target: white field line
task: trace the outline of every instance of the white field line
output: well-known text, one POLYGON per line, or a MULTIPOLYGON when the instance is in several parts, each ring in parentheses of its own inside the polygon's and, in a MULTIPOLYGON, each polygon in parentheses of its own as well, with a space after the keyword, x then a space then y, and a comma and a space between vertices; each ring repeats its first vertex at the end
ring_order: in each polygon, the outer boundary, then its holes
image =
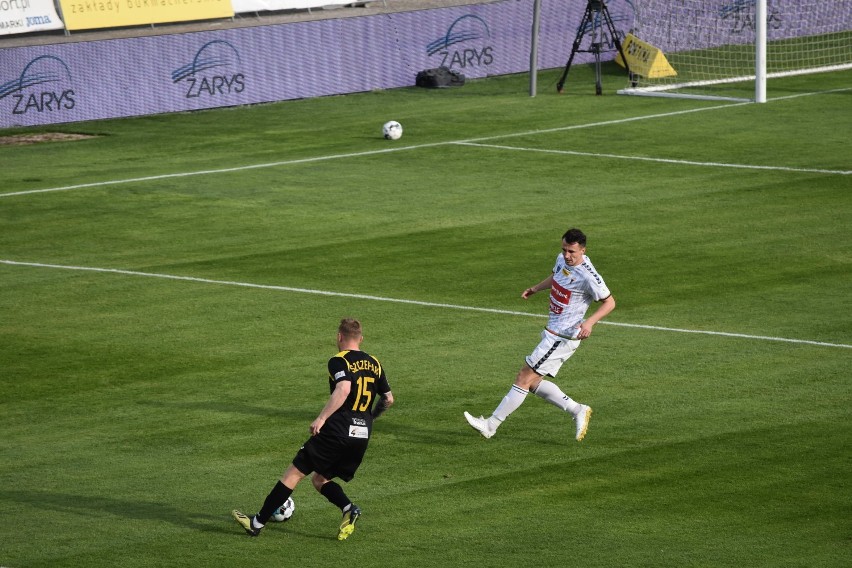
MULTIPOLYGON (((31 267, 116 274, 220 285, 318 295, 403 304, 487 313, 538 318, 543 320, 545 316, 516 311, 413 300, 312 289, 221 280, 128 270, 15 261, 0 259, 0 264, 31 267)), ((598 323, 608 325, 671 332, 719 336, 758 340, 843 348, 852 348, 850 344, 829 343, 809 340, 713 331, 685 329, 648 325, 602 321, 598 323)))
POLYGON ((844 87, 822 91, 805 93, 801 93, 789 95, 774 97, 767 101, 780 101, 794 99, 803 97, 808 96, 828 94, 838 93, 847 91, 852 90, 852 87, 844 87))
POLYGON ((843 175, 852 175, 852 170, 832 170, 809 168, 798 168, 782 166, 771 166, 697 161, 636 156, 563 150, 558 150, 489 144, 469 142, 457 142, 456 145, 507 150, 590 157, 652 162, 707 167, 779 171, 802 173, 813 173, 843 175))
POLYGON ((97 182, 14 192, 0 193, 0 198, 51 192, 67 191, 81 189, 193 176, 209 175, 275 167, 338 159, 354 158, 386 153, 403 151, 457 144, 485 142, 490 140, 511 138, 621 124, 639 121, 656 119, 752 104, 745 102, 741 103, 731 103, 642 116, 545 129, 497 135, 461 140, 391 148, 290 160, 226 168, 185 172, 97 182))
POLYGON ((414 149, 436 146, 446 145, 446 142, 422 145, 333 155, 290 160, 226 168, 167 174, 115 180, 111 180, 51 188, 40 189, 6 193, 0 193, 0 198, 5 197, 80 189, 158 180, 185 177, 217 174, 276 167, 281 166, 364 156, 414 149))

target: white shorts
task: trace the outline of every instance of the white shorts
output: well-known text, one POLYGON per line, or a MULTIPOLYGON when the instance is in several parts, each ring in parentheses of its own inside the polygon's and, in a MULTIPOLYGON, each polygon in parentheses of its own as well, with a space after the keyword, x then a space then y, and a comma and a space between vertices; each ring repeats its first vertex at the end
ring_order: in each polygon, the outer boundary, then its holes
POLYGON ((571 357, 579 346, 581 342, 580 340, 572 340, 564 337, 558 336, 544 329, 541 335, 541 341, 531 354, 525 358, 527 364, 539 375, 555 377, 564 362, 571 357))

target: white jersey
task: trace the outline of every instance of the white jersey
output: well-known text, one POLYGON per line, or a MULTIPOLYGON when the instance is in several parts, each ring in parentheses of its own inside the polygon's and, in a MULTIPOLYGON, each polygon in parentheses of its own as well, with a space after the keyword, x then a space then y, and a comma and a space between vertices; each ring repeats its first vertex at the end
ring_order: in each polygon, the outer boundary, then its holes
POLYGON ((588 257, 584 255, 582 265, 570 267, 566 262, 562 254, 559 253, 553 271, 553 280, 550 295, 549 318, 547 328, 551 333, 570 338, 575 336, 585 316, 586 311, 593 301, 600 301, 612 295, 601 277, 597 272, 588 257))

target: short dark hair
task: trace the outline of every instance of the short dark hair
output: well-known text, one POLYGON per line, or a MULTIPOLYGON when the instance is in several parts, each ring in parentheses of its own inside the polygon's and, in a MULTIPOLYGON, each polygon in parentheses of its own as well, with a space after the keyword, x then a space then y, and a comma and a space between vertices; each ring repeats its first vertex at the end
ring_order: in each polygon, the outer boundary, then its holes
POLYGON ((352 318, 345 318, 341 320, 338 331, 344 339, 359 339, 362 335, 362 327, 359 320, 352 318))
POLYGON ((576 243, 584 247, 586 246, 586 235, 579 229, 575 228, 571 228, 563 235, 562 240, 569 244, 572 243, 576 243))

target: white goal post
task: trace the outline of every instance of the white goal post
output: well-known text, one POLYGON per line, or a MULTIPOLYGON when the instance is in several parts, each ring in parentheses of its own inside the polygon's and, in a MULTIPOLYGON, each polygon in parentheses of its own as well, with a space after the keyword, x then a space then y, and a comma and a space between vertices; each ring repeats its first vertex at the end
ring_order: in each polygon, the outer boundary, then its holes
MULTIPOLYGON (((767 79, 786 76, 848 69, 852 69, 852 0, 623 0, 624 10, 617 27, 653 48, 650 53, 643 49, 644 57, 661 56, 666 64, 653 77, 631 74, 629 87, 619 90, 621 94, 681 97, 766 102, 767 79)), ((613 12, 619 0, 608 2, 613 12)))

